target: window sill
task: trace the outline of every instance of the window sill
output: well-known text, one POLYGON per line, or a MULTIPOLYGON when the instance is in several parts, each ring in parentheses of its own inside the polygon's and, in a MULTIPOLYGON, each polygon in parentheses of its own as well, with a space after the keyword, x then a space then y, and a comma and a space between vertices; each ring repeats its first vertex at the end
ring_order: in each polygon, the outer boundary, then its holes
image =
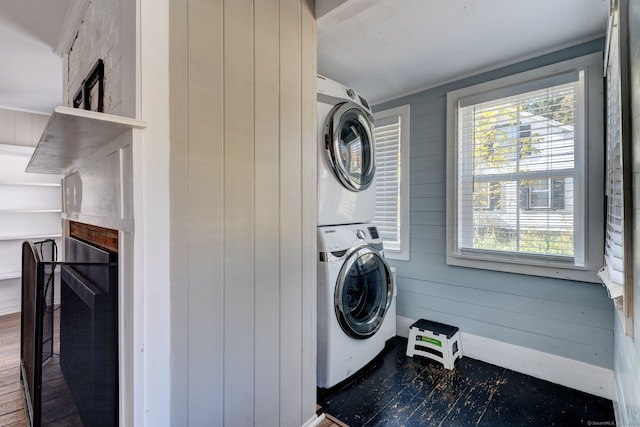
POLYGON ((598 271, 598 276, 607 290, 608 296, 617 304, 618 300, 622 308, 622 301, 624 294, 624 286, 613 282, 609 276, 608 269, 604 267, 598 271))
POLYGON ((525 264, 519 260, 507 261, 480 256, 476 258, 468 256, 457 256, 447 255, 447 265, 472 268, 502 272, 528 275, 567 280, 596 283, 602 283, 597 275, 597 271, 593 271, 586 268, 575 267, 555 264, 537 264, 531 263, 525 264))
POLYGON ((385 249, 384 252, 384 256, 385 258, 390 260, 405 261, 409 261, 410 259, 409 254, 407 253, 400 252, 396 251, 392 251, 385 249))
POLYGON ((613 282, 610 277, 607 268, 603 267, 598 273, 601 283, 606 289, 609 297, 613 301, 615 310, 625 335, 629 336, 633 336, 633 320, 625 314, 624 304, 625 292, 624 286, 613 282))

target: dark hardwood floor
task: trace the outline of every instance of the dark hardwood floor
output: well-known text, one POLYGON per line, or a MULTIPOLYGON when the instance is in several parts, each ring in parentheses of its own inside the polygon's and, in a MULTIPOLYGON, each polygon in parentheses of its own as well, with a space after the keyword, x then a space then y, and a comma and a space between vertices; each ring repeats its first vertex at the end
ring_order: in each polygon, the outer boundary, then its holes
POLYGON ((0 426, 20 427, 26 426, 19 376, 20 332, 20 313, 15 313, 0 317, 0 426))
MULTIPOLYGON (((581 426, 614 425, 614 415, 611 401, 537 379, 502 368, 465 357, 457 361, 455 370, 447 371, 438 363, 426 359, 405 357, 407 339, 397 337, 390 341, 382 355, 373 362, 364 373, 352 381, 329 390, 319 390, 318 399, 322 411, 336 417, 336 423, 327 419, 324 425, 367 426, 486 426, 490 427, 507 426, 581 426)), ((0 316, 0 427, 21 427, 26 426, 19 380, 20 313, 0 316)))
POLYGON ((407 339, 397 337, 389 341, 382 355, 366 368, 364 373, 348 384, 339 385, 329 390, 318 390, 318 400, 321 410, 334 416, 351 427, 362 426, 485 426, 489 427, 510 426, 518 427, 615 425, 612 402, 607 400, 466 357, 457 361, 455 369, 450 371, 443 368, 441 364, 424 358, 409 358, 405 356, 407 339))
MULTIPOLYGON (((19 368, 20 364, 20 313, 14 313, 0 317, 0 427, 11 426, 11 427, 26 426, 26 422, 20 380, 19 368)), ((59 310, 54 311, 54 356, 45 362, 42 367, 43 383, 41 390, 42 426, 71 427, 80 427, 84 424, 80 418, 63 376, 59 363, 59 310)))

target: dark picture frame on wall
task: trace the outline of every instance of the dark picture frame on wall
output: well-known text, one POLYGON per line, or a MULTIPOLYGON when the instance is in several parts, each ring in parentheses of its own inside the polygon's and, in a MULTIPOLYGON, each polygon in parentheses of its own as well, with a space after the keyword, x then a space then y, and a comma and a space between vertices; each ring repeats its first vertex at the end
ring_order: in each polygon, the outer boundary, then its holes
POLYGON ((84 108, 84 81, 81 86, 77 91, 73 98, 73 107, 76 108, 84 108))
POLYGON ((74 108, 81 108, 87 110, 99 112, 104 112, 104 63, 102 59, 98 59, 98 60, 80 86, 73 98, 72 102, 74 108))
POLYGON ((104 63, 102 59, 99 59, 92 69, 84 82, 84 106, 86 110, 101 112, 104 112, 104 63))

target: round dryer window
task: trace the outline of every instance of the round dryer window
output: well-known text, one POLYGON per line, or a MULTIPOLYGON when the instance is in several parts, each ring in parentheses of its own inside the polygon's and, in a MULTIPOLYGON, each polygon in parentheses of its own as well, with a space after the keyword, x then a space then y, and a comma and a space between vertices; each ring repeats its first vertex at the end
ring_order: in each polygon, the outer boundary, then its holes
POLYGON ((336 176, 345 187, 353 191, 359 191, 367 189, 373 181, 375 174, 374 142, 372 130, 373 126, 372 122, 367 114, 354 103, 344 103, 336 106, 329 115, 325 127, 325 150, 330 165, 336 176))
POLYGON ((379 252, 369 247, 364 246, 351 253, 343 265, 337 280, 335 294, 335 306, 337 318, 342 329, 351 337, 363 339, 371 336, 376 333, 381 326, 392 297, 392 283, 390 267, 379 252))

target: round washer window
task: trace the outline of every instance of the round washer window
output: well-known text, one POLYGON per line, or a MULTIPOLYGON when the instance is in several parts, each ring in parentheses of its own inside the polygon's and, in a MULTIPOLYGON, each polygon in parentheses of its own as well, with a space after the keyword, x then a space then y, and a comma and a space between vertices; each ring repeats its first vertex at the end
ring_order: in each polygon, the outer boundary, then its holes
POLYGON ((367 338, 374 334, 380 328, 391 300, 392 292, 391 275, 389 266, 378 252, 367 247, 362 247, 351 254, 345 262, 338 277, 335 295, 335 307, 338 320, 343 330, 350 336, 357 338, 367 338))
POLYGON ((373 181, 375 173, 374 142, 372 131, 372 123, 366 114, 354 104, 346 103, 336 106, 330 114, 325 128, 326 152, 330 164, 335 174, 345 187, 353 191, 360 191, 368 188, 373 181))

